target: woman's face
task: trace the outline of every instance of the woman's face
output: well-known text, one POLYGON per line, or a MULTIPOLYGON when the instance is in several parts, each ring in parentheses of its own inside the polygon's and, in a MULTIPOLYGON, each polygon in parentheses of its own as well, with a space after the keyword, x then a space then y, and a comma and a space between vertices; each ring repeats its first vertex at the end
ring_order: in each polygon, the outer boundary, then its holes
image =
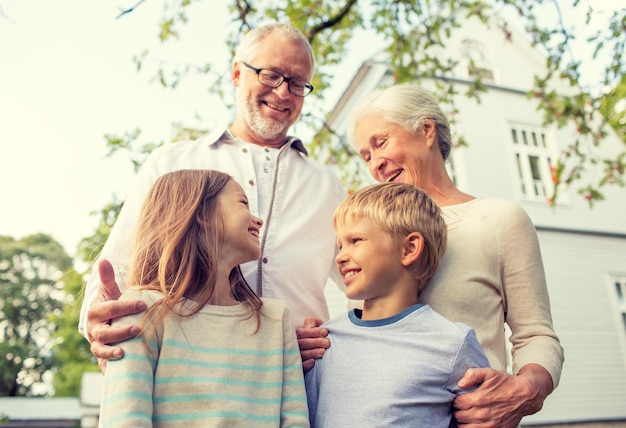
POLYGON ((428 176, 428 166, 429 152, 427 143, 422 130, 414 132, 394 122, 388 120, 379 115, 364 115, 356 125, 355 138, 360 157, 367 163, 371 175, 379 182, 401 182, 411 184, 422 188, 426 187, 424 181, 428 176))

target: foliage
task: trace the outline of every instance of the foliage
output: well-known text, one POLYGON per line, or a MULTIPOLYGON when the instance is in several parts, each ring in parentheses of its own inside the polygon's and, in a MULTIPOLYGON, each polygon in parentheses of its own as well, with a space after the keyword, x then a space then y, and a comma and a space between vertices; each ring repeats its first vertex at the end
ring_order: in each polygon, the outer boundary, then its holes
MULTIPOLYGON (((55 374, 53 384, 56 396, 79 396, 83 372, 99 370, 95 360, 90 351, 88 341, 78 332, 79 310, 82 304, 84 279, 84 275, 71 270, 65 277, 65 291, 72 299, 64 306, 61 314, 54 318, 57 328, 54 336, 57 342, 53 350, 53 364, 55 368, 55 374)), ((123 205, 121 201, 115 199, 99 210, 91 213, 99 218, 99 223, 92 235, 81 240, 77 250, 77 258, 91 267, 98 256, 103 246, 106 241, 123 205)), ((109 134, 105 136, 108 149, 108 156, 120 152, 125 152, 133 168, 136 172, 151 151, 163 143, 138 144, 137 140, 141 134, 140 130, 136 129, 121 136, 109 134)), ((197 137, 197 133, 202 131, 186 129, 179 127, 177 139, 186 139, 192 137, 197 137)))
POLYGON ((599 110, 626 144, 626 74, 616 87, 601 97, 599 110))
MULTIPOLYGON (((341 166, 353 155, 325 123, 322 103, 333 77, 332 70, 346 55, 349 43, 359 30, 373 31, 386 41, 393 75, 397 82, 412 80, 417 76, 435 78, 439 100, 454 109, 453 97, 458 93, 457 85, 446 77, 457 62, 453 56, 445 53, 446 42, 466 18, 477 17, 485 22, 494 11, 501 15, 515 14, 536 47, 546 53, 546 74, 535 77, 535 87, 529 89, 529 96, 536 98, 544 114, 545 123, 561 127, 574 122, 579 135, 554 166, 558 186, 569 185, 582 179, 585 168, 591 163, 604 163, 606 175, 596 182, 581 183, 581 194, 591 202, 603 198, 602 187, 608 184, 624 184, 624 155, 606 159, 589 159, 579 147, 590 138, 594 145, 600 145, 606 135, 606 119, 614 127, 622 139, 626 139, 623 126, 615 126, 614 105, 596 88, 583 87, 581 80, 581 61, 573 50, 577 30, 563 23, 562 2, 543 0, 411 0, 358 2, 354 0, 272 0, 266 1, 234 0, 228 9, 233 18, 227 40, 231 53, 245 31, 269 20, 289 21, 306 35, 314 48, 318 66, 313 83, 316 89, 305 105, 304 121, 316 132, 310 147, 313 155, 341 166), (556 93, 549 85, 556 78, 566 80, 572 88, 571 94, 556 93), (556 21, 543 18, 547 9, 557 15, 556 21)), ((599 60, 600 56, 609 58, 601 84, 605 87, 616 87, 614 97, 624 96, 617 85, 625 76, 624 53, 626 41, 626 8, 615 10, 606 25, 586 41, 594 46, 593 61, 599 60)), ((222 97, 230 84, 226 76, 214 70, 211 63, 175 65, 160 61, 156 74, 163 87, 175 88, 183 78, 195 73, 212 76, 208 90, 222 97)), ((203 0, 171 0, 166 2, 159 28, 159 40, 164 43, 181 40, 184 27, 193 16, 194 8, 203 0)), ((588 24, 596 12, 592 3, 583 0, 569 0, 568 6, 585 16, 588 24)), ((478 99, 487 89, 478 74, 464 92, 465 96, 478 99)), ((139 70, 152 53, 147 50, 134 59, 139 70)), ((501 19, 498 24, 504 38, 511 38, 512 34, 506 22, 501 19)), ((555 203, 557 193, 549 200, 555 203)), ((457 144, 464 144, 462 137, 457 144)))
MULTIPOLYGON (((61 314, 54 317, 57 328, 54 335, 56 341, 53 350, 53 358, 54 374, 53 385, 56 396, 79 396, 83 372, 100 371, 91 352, 89 342, 81 335, 77 329, 83 297, 83 288, 85 281, 85 275, 72 270, 65 275, 65 291, 70 299, 63 308, 61 314)), ((98 256, 122 207, 122 202, 114 200, 98 211, 90 213, 99 217, 99 224, 91 236, 83 238, 79 244, 77 251, 77 259, 86 263, 89 270, 98 256)), ((122 148, 130 150, 128 145, 116 143, 117 150, 122 148)), ((134 157, 129 160, 135 165, 133 161, 134 157)))
POLYGON ((153 150, 161 144, 149 143, 137 147, 137 141, 141 134, 141 130, 136 128, 133 131, 127 132, 122 136, 118 136, 110 134, 105 135, 106 145, 108 149, 106 155, 110 156, 120 150, 128 151, 129 155, 129 159, 132 163, 135 172, 137 172, 145 159, 149 154, 153 150))
MULTIPOLYGON (((58 326, 55 336, 59 341, 54 350, 55 365, 58 369, 55 374, 54 382, 55 396, 75 396, 79 394, 82 374, 87 371, 99 371, 97 364, 91 353, 87 340, 78 332, 77 327, 79 320, 79 309, 82 305, 84 276, 72 271, 65 281, 65 290, 69 296, 73 296, 72 302, 63 308, 63 313, 56 319, 58 326)), ((92 235, 81 240, 77 250, 77 259, 83 261, 91 268, 101 251, 122 208, 123 202, 115 199, 99 210, 90 214, 99 217, 99 222, 92 235)), ((105 135, 106 143, 108 148, 107 157, 122 151, 126 153, 134 171, 137 172, 148 154, 164 142, 141 144, 137 143, 141 133, 138 128, 121 136, 110 134, 105 135)), ((196 138, 207 130, 189 129, 176 125, 177 131, 174 141, 192 138, 196 138)))
POLYGON ((91 353, 88 341, 78 332, 77 328, 79 317, 79 309, 82 303, 82 291, 84 280, 81 274, 73 270, 65 275, 64 280, 65 286, 64 290, 71 300, 62 308, 62 312, 53 318, 57 327, 54 333, 55 343, 53 350, 53 357, 54 375, 53 384, 55 396, 66 396, 71 397, 80 396, 82 373, 89 371, 99 371, 97 364, 91 353))
POLYGON ((7 236, 0 236, 0 356, 0 396, 21 396, 44 395, 48 392, 41 388, 52 366, 51 349, 51 339, 55 326, 50 317, 60 315, 66 296, 63 290, 62 274, 71 268, 72 261, 60 244, 46 234, 34 234, 18 240, 7 236))

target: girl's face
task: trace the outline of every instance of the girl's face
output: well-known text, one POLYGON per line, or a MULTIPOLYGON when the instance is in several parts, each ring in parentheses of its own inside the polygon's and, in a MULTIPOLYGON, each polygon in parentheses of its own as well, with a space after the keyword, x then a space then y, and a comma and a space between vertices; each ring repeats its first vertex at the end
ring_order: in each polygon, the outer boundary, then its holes
POLYGON ((429 174, 428 157, 428 146, 422 131, 414 132, 396 123, 390 121, 378 115, 366 115, 360 119, 356 126, 355 137, 360 156, 365 161, 372 176, 379 182, 400 182, 414 185, 422 188, 427 187, 425 182, 429 174))
POLYGON ((260 258, 260 250, 259 237, 260 229, 263 223, 261 219, 254 216, 249 209, 247 196, 241 186, 235 181, 231 179, 222 190, 217 197, 218 206, 221 211, 224 225, 224 236, 221 257, 230 262, 233 267, 245 262, 260 258))

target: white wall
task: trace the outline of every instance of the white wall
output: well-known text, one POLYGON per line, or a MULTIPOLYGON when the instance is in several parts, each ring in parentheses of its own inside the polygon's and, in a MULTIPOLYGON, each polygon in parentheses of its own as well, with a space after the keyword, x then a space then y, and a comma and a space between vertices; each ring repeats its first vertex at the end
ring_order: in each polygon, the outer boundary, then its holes
POLYGON ((616 418, 626 419, 626 357, 623 346, 626 335, 623 326, 617 323, 612 301, 614 291, 607 282, 607 273, 626 273, 626 239, 620 238, 546 231, 538 231, 549 288, 555 329, 565 350, 565 361, 560 385, 545 403, 543 410, 535 416, 526 418, 530 421, 555 421, 598 420, 616 418))

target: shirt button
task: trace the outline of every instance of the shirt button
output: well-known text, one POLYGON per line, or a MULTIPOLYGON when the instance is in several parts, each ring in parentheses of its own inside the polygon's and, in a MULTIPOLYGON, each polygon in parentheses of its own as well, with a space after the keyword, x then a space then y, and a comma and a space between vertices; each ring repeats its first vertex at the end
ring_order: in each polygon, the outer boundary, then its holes
POLYGON ((242 148, 242 152, 245 153, 247 153, 247 148, 242 148))
POLYGON ((264 172, 267 173, 269 173, 269 169, 268 168, 264 168, 264 172))
POLYGON ((263 263, 267 264, 268 263, 268 259, 265 257, 262 259, 263 263))
POLYGON ((266 153, 269 153, 269 149, 267 148, 264 149, 266 153))
POLYGON ((254 185, 254 179, 253 181, 252 179, 248 181, 248 184, 252 186, 254 185))

